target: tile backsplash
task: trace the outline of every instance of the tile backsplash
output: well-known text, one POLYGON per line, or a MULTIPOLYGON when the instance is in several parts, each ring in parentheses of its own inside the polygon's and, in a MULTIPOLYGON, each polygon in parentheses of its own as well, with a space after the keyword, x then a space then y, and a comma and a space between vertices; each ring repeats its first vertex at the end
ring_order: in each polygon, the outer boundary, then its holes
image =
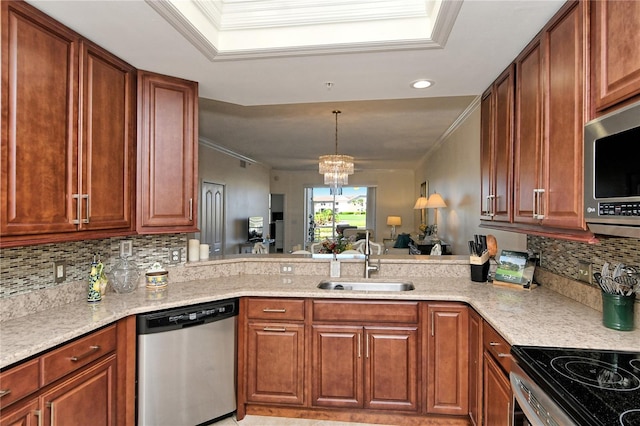
POLYGON ((630 266, 640 267, 640 240, 632 238, 600 237, 598 243, 592 244, 560 240, 551 238, 528 235, 527 240, 528 250, 541 253, 541 266, 554 273, 574 280, 578 280, 578 261, 585 261, 591 263, 594 272, 600 271, 606 261, 614 265, 621 262, 630 266))
POLYGON ((94 253, 98 253, 108 272, 119 259, 120 241, 125 240, 131 240, 133 247, 133 256, 129 259, 135 262, 140 270, 146 270, 155 262, 160 262, 164 267, 168 266, 170 248, 182 248, 182 258, 180 264, 186 262, 187 234, 170 234, 166 235, 158 235, 123 237, 73 242, 0 249, 0 298, 8 297, 53 287, 87 279, 94 253), (66 269, 66 280, 61 283, 55 283, 53 269, 54 262, 64 262, 66 269))

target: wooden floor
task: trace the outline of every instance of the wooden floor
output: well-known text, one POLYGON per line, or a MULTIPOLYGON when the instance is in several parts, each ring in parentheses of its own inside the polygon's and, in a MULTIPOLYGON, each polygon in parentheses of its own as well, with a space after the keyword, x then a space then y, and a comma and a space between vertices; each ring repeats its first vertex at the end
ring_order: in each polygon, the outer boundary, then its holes
POLYGON ((340 422, 321 420, 297 419, 248 415, 241 421, 236 421, 235 416, 227 418, 215 423, 214 426, 382 426, 380 425, 371 425, 367 423, 358 423, 340 422))

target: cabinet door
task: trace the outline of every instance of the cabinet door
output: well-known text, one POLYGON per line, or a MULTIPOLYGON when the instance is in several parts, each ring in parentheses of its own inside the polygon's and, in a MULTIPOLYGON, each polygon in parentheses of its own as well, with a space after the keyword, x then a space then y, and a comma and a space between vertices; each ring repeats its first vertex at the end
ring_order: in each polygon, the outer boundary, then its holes
POLYGON ((482 123, 481 128, 481 210, 482 218, 495 221, 508 222, 512 221, 512 187, 513 159, 512 155, 513 145, 514 73, 512 64, 498 78, 484 95, 481 104, 482 123))
POLYGON ((593 19, 593 67, 595 75, 592 80, 594 85, 593 90, 596 111, 601 111, 640 93, 640 35, 640 2, 633 0, 625 1, 601 1, 591 2, 594 8, 593 19))
POLYGON ((84 426, 88 425, 99 426, 116 425, 116 355, 111 355, 105 359, 69 378, 59 385, 41 395, 40 399, 44 414, 44 425, 49 426, 59 425, 72 426, 84 426))
POLYGON ((483 318, 472 309, 469 309, 469 413, 470 419, 473 425, 478 426, 482 425, 482 403, 483 399, 482 395, 483 371, 482 362, 483 358, 482 325, 483 318))
POLYGON ((544 226, 578 229, 584 229, 583 208, 583 130, 587 117, 585 101, 586 80, 588 76, 585 69, 585 27, 587 2, 570 2, 545 31, 546 57, 545 73, 547 96, 545 116, 547 121, 543 159, 543 169, 544 201, 541 207, 544 217, 542 221, 544 226))
POLYGON ((304 324, 250 322, 248 326, 247 343, 247 400, 253 402, 288 404, 300 405, 304 403, 304 324))
POLYGON ((2 1, 2 120, 1 183, 2 211, 0 222, 2 236, 75 231, 75 203, 71 196, 74 185, 73 178, 76 174, 77 124, 77 72, 78 40, 77 35, 25 3, 2 1))
POLYGON ((543 98, 544 94, 543 71, 543 56, 541 38, 537 37, 516 60, 516 96, 515 107, 516 113, 515 124, 516 134, 514 142, 514 223, 538 223, 539 219, 535 218, 537 202, 542 184, 542 174, 541 170, 543 138, 543 98))
POLYGON ((316 406, 351 408, 363 408, 363 327, 349 326, 334 326, 314 325, 312 329, 312 404, 316 406))
POLYGON ((126 63, 87 41, 82 41, 81 46, 81 119, 80 164, 82 165, 78 183, 82 197, 80 204, 80 219, 79 229, 93 230, 112 229, 130 229, 132 225, 132 208, 135 198, 135 136, 134 132, 135 112, 134 69, 126 63))
POLYGON ((197 116, 197 83, 138 70, 138 115, 137 228, 140 233, 186 232, 196 232, 197 192, 197 137, 198 133, 197 116))
POLYGON ((418 365, 418 334, 417 327, 365 327, 365 347, 364 351, 365 361, 365 385, 364 404, 365 408, 371 408, 392 410, 417 411, 418 407, 417 389, 418 365))
POLYGON ((481 104, 481 185, 480 191, 481 213, 481 219, 491 220, 492 208, 492 182, 493 148, 493 137, 494 133, 493 116, 493 105, 492 86, 482 95, 481 104))
POLYGON ((11 407, 9 410, 3 409, 0 415, 0 426, 40 426, 42 413, 40 409, 38 399, 34 399, 32 400, 22 401, 11 407))
POLYGON ((494 181, 493 191, 494 201, 493 221, 510 222, 512 219, 512 182, 513 160, 512 152, 513 144, 514 73, 512 65, 498 78, 495 84, 495 102, 494 106, 495 112, 494 157, 493 173, 494 181))
POLYGON ((489 353, 485 352, 484 357, 484 424, 494 426, 510 426, 511 422, 511 414, 512 394, 509 380, 489 353))
POLYGON ((436 414, 468 415, 468 373, 469 341, 468 308, 464 305, 452 303, 450 304, 429 304, 428 308, 427 369, 427 412, 436 414))

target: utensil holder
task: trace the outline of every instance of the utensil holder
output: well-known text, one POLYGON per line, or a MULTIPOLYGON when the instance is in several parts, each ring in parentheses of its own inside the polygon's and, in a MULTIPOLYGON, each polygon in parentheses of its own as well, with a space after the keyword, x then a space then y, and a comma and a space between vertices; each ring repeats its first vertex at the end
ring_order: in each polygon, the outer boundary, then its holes
POLYGON ((634 329, 634 314, 635 294, 628 296, 617 294, 602 292, 603 310, 603 325, 608 328, 623 331, 629 331, 634 329))
POLYGON ((489 256, 486 251, 482 256, 470 256, 471 280, 475 282, 486 282, 488 277, 489 267, 489 256))

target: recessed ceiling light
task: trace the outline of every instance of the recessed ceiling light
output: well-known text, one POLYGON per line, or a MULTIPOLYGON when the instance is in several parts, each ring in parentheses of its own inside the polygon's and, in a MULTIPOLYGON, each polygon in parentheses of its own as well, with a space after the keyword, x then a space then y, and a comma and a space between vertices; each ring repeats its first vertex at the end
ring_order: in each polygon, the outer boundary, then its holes
POLYGON ((435 84, 431 81, 425 79, 421 79, 415 81, 411 83, 411 87, 417 89, 422 89, 427 88, 435 84))

